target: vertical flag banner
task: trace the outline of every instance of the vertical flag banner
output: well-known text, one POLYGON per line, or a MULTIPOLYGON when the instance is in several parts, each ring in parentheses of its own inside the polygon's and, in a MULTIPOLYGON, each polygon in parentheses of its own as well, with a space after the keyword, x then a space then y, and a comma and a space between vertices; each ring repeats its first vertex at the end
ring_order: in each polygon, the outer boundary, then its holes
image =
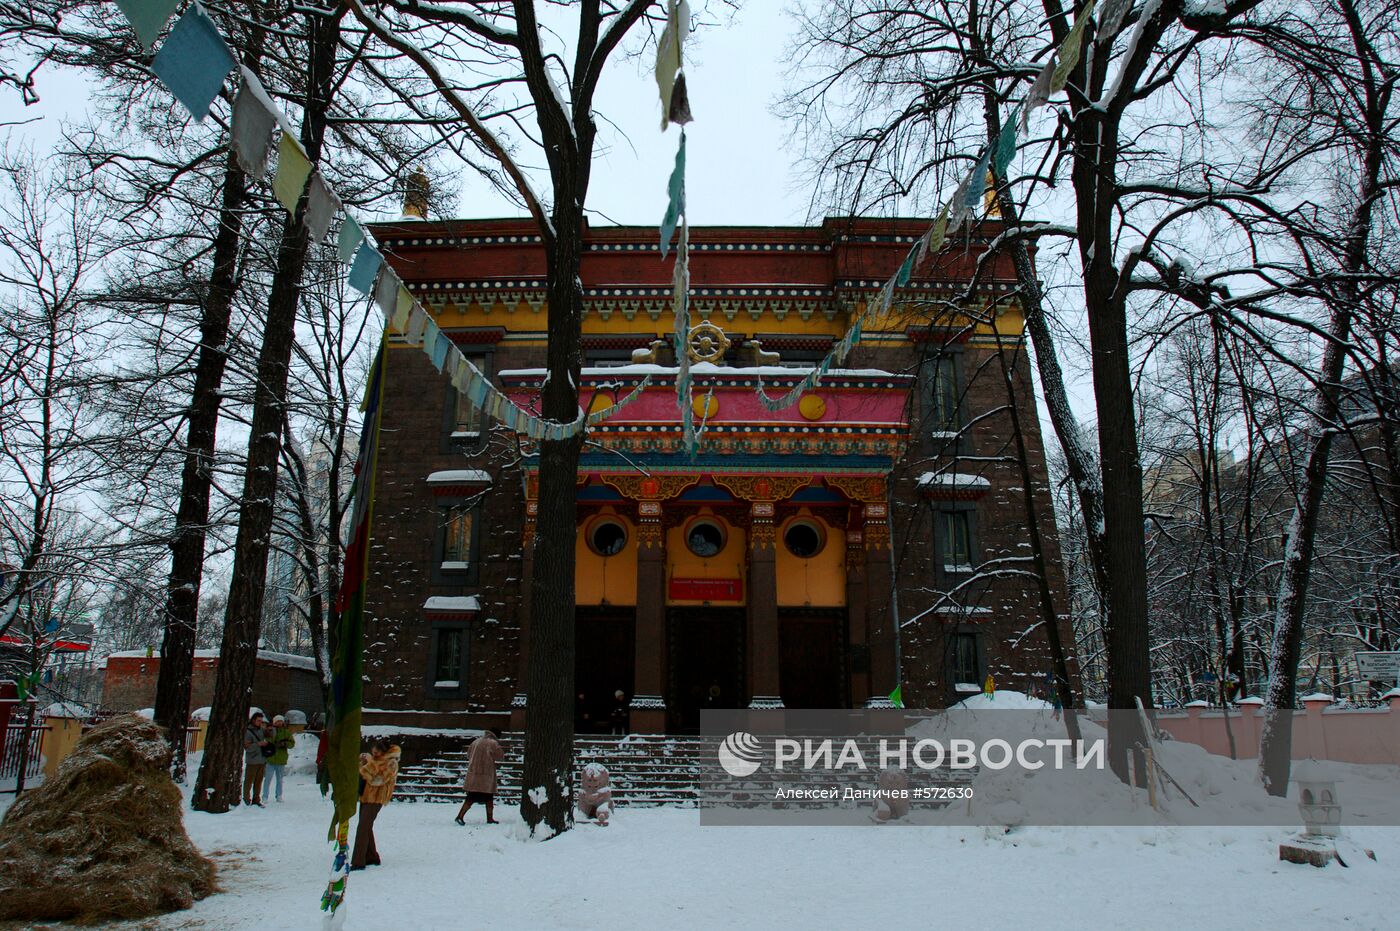
POLYGON ((326 761, 334 810, 329 836, 336 842, 335 865, 321 907, 333 914, 344 899, 348 867, 345 857, 349 822, 357 810, 359 779, 358 760, 361 742, 364 606, 367 587, 375 477, 378 448, 386 346, 383 339, 370 372, 363 404, 364 422, 351 492, 353 502, 342 582, 336 604, 340 613, 334 639, 337 648, 331 659, 331 706, 329 712, 326 761))
POLYGON ((685 211, 686 136, 682 129, 673 169, 668 181, 668 205, 662 221, 660 233, 660 246, 662 259, 666 257, 677 226, 685 211))
POLYGON ((225 76, 234 68, 234 58, 215 25, 198 4, 194 4, 184 13, 152 61, 152 71, 198 122, 207 116, 210 105, 219 92, 225 76))

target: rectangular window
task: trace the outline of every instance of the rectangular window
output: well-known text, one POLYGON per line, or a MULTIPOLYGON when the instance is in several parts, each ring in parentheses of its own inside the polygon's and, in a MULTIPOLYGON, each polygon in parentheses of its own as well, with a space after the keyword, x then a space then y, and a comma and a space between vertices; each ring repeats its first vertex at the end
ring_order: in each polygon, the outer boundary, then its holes
POLYGON ((469 507, 454 507, 446 512, 441 560, 442 568, 461 570, 469 568, 472 561, 472 554, 474 511, 469 507))
POLYGON ((974 633, 956 633, 951 635, 950 652, 951 674, 956 690, 969 692, 970 688, 980 688, 982 678, 978 661, 977 638, 974 633))
POLYGON ((928 429, 935 434, 957 433, 962 426, 959 414, 959 393, 956 376, 956 360, 955 355, 944 353, 927 363, 928 401, 928 429))
POLYGON ((941 537, 942 551, 942 561, 945 571, 971 571, 973 561, 972 552, 971 511, 966 510, 944 511, 941 518, 943 532, 941 537))
POLYGON ((585 348, 583 364, 584 368, 613 368, 631 364, 632 349, 608 347, 609 348, 585 348))
POLYGON ((439 688, 460 688, 463 672, 463 637, 464 631, 460 628, 439 628, 436 633, 437 638, 434 671, 434 687, 439 688))
MULTIPOLYGON (((454 437, 469 437, 478 435, 482 432, 484 423, 484 413, 478 408, 474 408, 465 396, 453 389, 455 400, 455 413, 452 430, 454 437)), ((486 356, 470 356, 466 357, 476 368, 489 377, 489 372, 486 356)))

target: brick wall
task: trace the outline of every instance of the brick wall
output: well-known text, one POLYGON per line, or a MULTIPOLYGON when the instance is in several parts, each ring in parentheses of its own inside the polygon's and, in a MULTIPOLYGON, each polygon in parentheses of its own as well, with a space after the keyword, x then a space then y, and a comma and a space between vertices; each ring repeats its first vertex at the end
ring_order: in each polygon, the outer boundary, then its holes
MULTIPOLYGON (((270 661, 259 659, 254 674, 252 704, 272 714, 292 709, 303 710, 309 717, 322 711, 322 700, 316 672, 270 661)), ((133 711, 154 706, 161 658, 113 656, 107 659, 103 677, 102 708, 109 711, 133 711)), ((212 706, 215 687, 217 658, 196 656, 191 685, 191 709, 212 706)))
MULTIPOLYGON (((944 572, 934 544, 936 512, 944 507, 971 506, 974 516, 973 563, 1027 559, 1027 563, 1002 563, 1006 571, 1031 571, 1021 475, 1008 406, 1008 394, 995 346, 973 341, 946 346, 936 342, 862 346, 853 353, 849 365, 913 373, 942 352, 956 353, 964 433, 955 445, 921 439, 929 429, 918 386, 911 392, 910 413, 915 438, 891 475, 893 506, 891 533, 899 615, 904 623, 901 634, 904 698, 909 707, 940 707, 957 698, 949 674, 950 635, 963 632, 977 635, 985 667, 1000 688, 1024 691, 1042 685, 1051 665, 1035 581, 1027 575, 999 573, 976 580, 944 572), (926 471, 978 475, 990 482, 988 493, 969 505, 927 500, 919 493, 917 478, 926 471)), ((1026 351, 1013 340, 1001 346, 1012 367, 1015 400, 1031 464, 1035 503, 1054 601, 1061 612, 1068 610, 1043 448, 1026 351)), ((1067 619, 1061 619, 1061 635, 1068 649, 1073 643, 1067 619)), ((1077 689, 1077 667, 1070 665, 1077 689)))
MULTIPOLYGON (((450 384, 419 350, 405 349, 387 353, 383 434, 376 477, 374 525, 366 600, 366 708, 402 708, 442 712, 509 712, 517 672, 521 594, 523 494, 515 435, 499 428, 477 443, 451 443, 447 415, 450 384), (477 512, 479 564, 473 577, 445 582, 432 574, 442 501, 431 494, 425 479, 436 470, 481 469, 493 476, 492 486, 481 497, 477 512), (482 609, 466 626, 466 684, 457 691, 435 690, 429 667, 434 623, 422 610, 428 596, 477 596, 482 609)), ((492 371, 540 364, 533 352, 505 347, 491 353, 492 371)))

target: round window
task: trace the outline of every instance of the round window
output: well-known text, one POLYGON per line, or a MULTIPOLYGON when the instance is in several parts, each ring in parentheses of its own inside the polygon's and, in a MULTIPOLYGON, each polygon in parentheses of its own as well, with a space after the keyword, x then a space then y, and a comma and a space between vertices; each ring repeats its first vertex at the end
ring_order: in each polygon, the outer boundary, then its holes
POLYGON ((692 523, 686 533, 686 545, 693 554, 702 558, 707 558, 715 556, 725 547, 725 534, 723 528, 713 521, 702 520, 692 523))
POLYGON ((783 537, 786 548, 795 556, 802 559, 808 559, 818 554, 824 546, 824 535, 814 523, 806 521, 796 521, 789 525, 785 531, 783 537))
POLYGON ((608 557, 618 554, 625 547, 627 540, 627 531, 621 523, 613 520, 603 520, 594 524, 589 533, 588 541, 591 548, 598 554, 604 557, 608 557))

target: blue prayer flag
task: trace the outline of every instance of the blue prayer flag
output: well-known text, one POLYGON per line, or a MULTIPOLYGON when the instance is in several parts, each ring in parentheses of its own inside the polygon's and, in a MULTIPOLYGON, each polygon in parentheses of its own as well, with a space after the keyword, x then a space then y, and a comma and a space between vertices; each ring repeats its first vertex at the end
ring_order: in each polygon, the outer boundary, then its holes
POLYGON ((374 283, 376 275, 382 260, 382 256, 368 241, 361 243, 354 257, 348 280, 349 287, 362 293, 369 293, 374 283))
POLYGON ((190 7, 177 23, 153 60, 151 69, 198 122, 208 115, 209 107, 221 88, 224 78, 234 67, 234 59, 214 24, 197 4, 190 7))
POLYGON ((434 368, 440 371, 444 368, 452 343, 449 337, 439 329, 436 334, 431 353, 431 358, 434 368))

